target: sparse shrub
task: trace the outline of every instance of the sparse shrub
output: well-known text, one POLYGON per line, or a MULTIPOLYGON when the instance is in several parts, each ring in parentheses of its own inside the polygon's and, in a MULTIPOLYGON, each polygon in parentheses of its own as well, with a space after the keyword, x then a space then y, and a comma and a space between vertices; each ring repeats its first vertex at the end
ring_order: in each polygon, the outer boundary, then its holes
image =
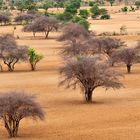
POLYGON ((103 15, 99 18, 102 19, 110 19, 110 15, 106 14, 104 15, 103 15))
POLYGON ((129 9, 127 8, 129 7, 124 6, 126 7, 121 8, 121 11, 125 13, 127 13, 129 9))
POLYGON ((120 34, 122 35, 126 35, 127 33, 127 29, 126 25, 122 25, 120 28, 120 34))
POLYGON ((9 137, 17 137, 18 135, 18 131, 20 124, 21 120, 29 117, 33 119, 39 119, 43 120, 44 118, 44 113, 40 105, 35 101, 35 97, 27 94, 23 92, 19 92, 12 91, 8 92, 2 93, 0 95, 0 119, 2 119, 4 123, 4 125, 9 135, 9 137))

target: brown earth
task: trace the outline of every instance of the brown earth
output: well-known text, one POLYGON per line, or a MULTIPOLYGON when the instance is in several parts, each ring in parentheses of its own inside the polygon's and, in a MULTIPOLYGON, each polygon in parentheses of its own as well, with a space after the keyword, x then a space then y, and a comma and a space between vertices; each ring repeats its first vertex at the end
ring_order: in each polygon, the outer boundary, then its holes
MULTIPOLYGON (((38 70, 35 72, 30 72, 30 68, 28 64, 24 63, 16 65, 16 71, 11 73, 7 72, 0 73, 0 91, 19 90, 23 90, 29 92, 29 94, 36 94, 38 102, 40 102, 46 113, 46 120, 43 122, 38 121, 36 122, 29 119, 26 119, 21 122, 19 133, 19 138, 16 138, 16 140, 140 140, 140 65, 138 64, 133 66, 132 73, 127 75, 125 65, 114 67, 119 71, 123 73, 126 77, 121 81, 125 84, 125 88, 115 91, 111 90, 106 91, 102 88, 98 88, 95 92, 93 98, 93 104, 87 104, 84 100, 83 96, 78 89, 74 91, 70 89, 65 89, 61 87, 58 87, 58 83, 61 78, 58 73, 58 69, 62 62, 61 58, 59 56, 59 52, 63 44, 56 41, 58 34, 54 33, 50 33, 50 38, 46 40, 41 36, 43 34, 38 34, 39 36, 34 39, 31 33, 22 33, 19 25, 16 32, 14 36, 21 36, 17 43, 28 45, 34 48, 45 56, 38 66, 38 70)), ((125 24, 129 25, 127 29, 134 32, 140 29, 139 22, 136 17, 138 13, 136 13, 124 15, 120 14, 114 14, 111 20, 103 21, 94 21, 92 26, 97 32, 114 30, 118 30, 121 24, 125 24)), ((133 46, 137 40, 140 40, 140 36, 134 36, 127 36, 119 37, 128 42, 128 46, 133 46)), ((0 140, 8 140, 7 134, 3 126, 2 122, 0 122, 1 125, 0 130, 0 140)), ((0 27, 0 33, 12 33, 14 27, 10 26, 11 27, 0 27)))

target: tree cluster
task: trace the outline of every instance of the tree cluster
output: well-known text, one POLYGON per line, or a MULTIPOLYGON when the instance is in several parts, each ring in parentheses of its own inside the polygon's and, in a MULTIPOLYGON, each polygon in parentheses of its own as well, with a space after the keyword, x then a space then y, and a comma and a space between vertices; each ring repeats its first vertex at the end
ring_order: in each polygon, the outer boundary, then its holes
POLYGON ((37 54, 34 50, 34 54, 29 53, 31 52, 29 48, 30 47, 25 46, 21 46, 17 44, 15 39, 12 35, 8 34, 6 34, 1 36, 0 37, 0 58, 4 65, 5 63, 6 67, 7 65, 8 71, 14 71, 15 67, 16 64, 20 62, 28 62, 32 65, 34 62, 35 64, 33 65, 34 67, 34 69, 32 69, 32 67, 31 66, 31 70, 36 70, 35 69, 36 65, 42 58, 43 57, 40 57, 42 55, 37 54), (32 57, 32 61, 30 60, 32 57), (38 57, 39 55, 39 60, 38 57))
POLYGON ((92 95, 94 90, 98 87, 105 87, 106 89, 111 88, 118 88, 122 87, 122 85, 118 78, 122 76, 122 75, 115 71, 111 68, 109 59, 109 55, 111 55, 114 50, 122 46, 123 46, 123 44, 120 40, 116 39, 106 38, 96 38, 91 36, 90 33, 81 26, 73 23, 66 26, 59 40, 67 42, 64 44, 66 44, 64 48, 61 53, 62 57, 64 57, 64 64, 65 65, 60 68, 60 73, 62 76, 62 81, 61 79, 60 85, 66 85, 67 88, 71 87, 75 88, 79 85, 85 96, 86 101, 89 102, 92 100, 92 95))

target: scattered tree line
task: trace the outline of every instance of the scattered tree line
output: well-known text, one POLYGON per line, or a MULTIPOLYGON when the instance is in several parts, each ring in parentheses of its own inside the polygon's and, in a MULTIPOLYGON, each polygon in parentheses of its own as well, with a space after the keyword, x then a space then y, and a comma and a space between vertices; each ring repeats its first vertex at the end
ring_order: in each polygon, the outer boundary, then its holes
POLYGON ((140 51, 139 42, 136 48, 128 48, 126 44, 122 41, 119 39, 107 37, 99 37, 91 36, 91 34, 81 26, 77 24, 73 23, 67 25, 64 29, 62 34, 59 39, 59 41, 65 41, 65 46, 62 50, 60 54, 64 59, 64 64, 65 65, 60 68, 60 72, 63 80, 60 83, 60 85, 66 85, 67 88, 72 87, 75 89, 77 86, 81 86, 80 87, 84 93, 86 101, 88 101, 88 102, 92 100, 92 94, 94 90, 98 87, 105 87, 106 89, 111 88, 120 88, 123 86, 119 79, 122 75, 116 71, 113 70, 112 66, 116 63, 122 63, 126 64, 128 74, 129 72, 130 74, 132 65, 140 62, 140 51))

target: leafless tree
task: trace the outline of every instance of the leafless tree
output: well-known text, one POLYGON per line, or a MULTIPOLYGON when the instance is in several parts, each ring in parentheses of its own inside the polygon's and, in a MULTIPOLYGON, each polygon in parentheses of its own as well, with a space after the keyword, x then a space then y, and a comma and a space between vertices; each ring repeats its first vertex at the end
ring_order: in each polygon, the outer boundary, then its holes
POLYGON ((78 24, 74 23, 70 23, 66 25, 63 29, 62 35, 60 36, 58 40, 61 41, 70 41, 74 43, 76 43, 76 42, 84 39, 88 39, 90 37, 90 33, 82 26, 78 24))
POLYGON ((126 49, 122 49, 115 52, 114 53, 112 56, 112 59, 117 62, 119 63, 120 62, 124 62, 125 63, 127 68, 127 72, 130 73, 131 72, 131 68, 134 63, 136 63, 140 62, 140 57, 136 49, 134 48, 124 48, 126 49))
POLYGON ((105 38, 101 38, 101 44, 102 42, 101 46, 101 50, 109 56, 111 55, 113 51, 121 48, 122 47, 126 46, 125 42, 121 41, 121 40, 116 38, 104 37, 105 38))
POLYGON ((58 22, 55 18, 43 16, 42 16, 40 17, 39 17, 34 20, 33 21, 33 22, 25 26, 24 25, 23 31, 26 32, 33 32, 34 37, 36 36, 34 35, 38 32, 44 32, 45 34, 45 38, 48 38, 49 33, 52 31, 57 30, 59 26, 58 22))
POLYGON ((11 92, 1 93, 0 96, 0 119, 2 119, 9 135, 11 137, 17 137, 19 127, 20 123, 21 120, 25 118, 30 117, 34 119, 36 119, 38 118, 42 120, 44 119, 44 113, 42 109, 38 103, 36 102, 35 101, 35 97, 33 96, 27 95, 26 93, 22 92, 17 92, 13 91, 11 92))
POLYGON ((0 20, 1 26, 4 22, 4 26, 5 25, 10 22, 10 18, 6 15, 0 14, 0 20))
POLYGON ((36 18, 40 16, 36 14, 22 14, 17 16, 16 16, 14 20, 16 22, 22 24, 24 20, 27 24, 28 23, 34 20, 36 18))
POLYGON ((118 49, 123 46, 125 46, 124 42, 121 41, 121 40, 113 38, 103 38, 93 37, 89 37, 88 39, 86 38, 82 40, 82 38, 80 41, 76 41, 68 42, 66 43, 64 48, 63 48, 61 53, 65 56, 69 56, 86 55, 94 55, 96 53, 102 53, 108 55, 109 58, 112 53, 112 52, 118 49))
POLYGON ((60 85, 66 85, 67 88, 71 87, 76 88, 78 85, 84 93, 86 101, 89 102, 92 100, 92 94, 94 90, 98 87, 105 87, 106 89, 110 88, 117 89, 122 87, 122 85, 119 80, 119 77, 122 76, 122 75, 111 69, 107 61, 104 61, 104 58, 99 55, 95 55, 91 57, 82 57, 70 59, 65 62, 64 67, 63 65, 60 69, 60 74, 62 75, 63 79, 60 83, 60 85))
POLYGON ((13 36, 9 34, 5 34, 5 35, 0 36, 0 57, 3 61, 5 65, 6 64, 8 66, 8 70, 11 71, 15 70, 14 69, 15 64, 19 62, 20 61, 24 61, 28 59, 28 47, 26 46, 18 46, 16 42, 14 37, 13 36))

